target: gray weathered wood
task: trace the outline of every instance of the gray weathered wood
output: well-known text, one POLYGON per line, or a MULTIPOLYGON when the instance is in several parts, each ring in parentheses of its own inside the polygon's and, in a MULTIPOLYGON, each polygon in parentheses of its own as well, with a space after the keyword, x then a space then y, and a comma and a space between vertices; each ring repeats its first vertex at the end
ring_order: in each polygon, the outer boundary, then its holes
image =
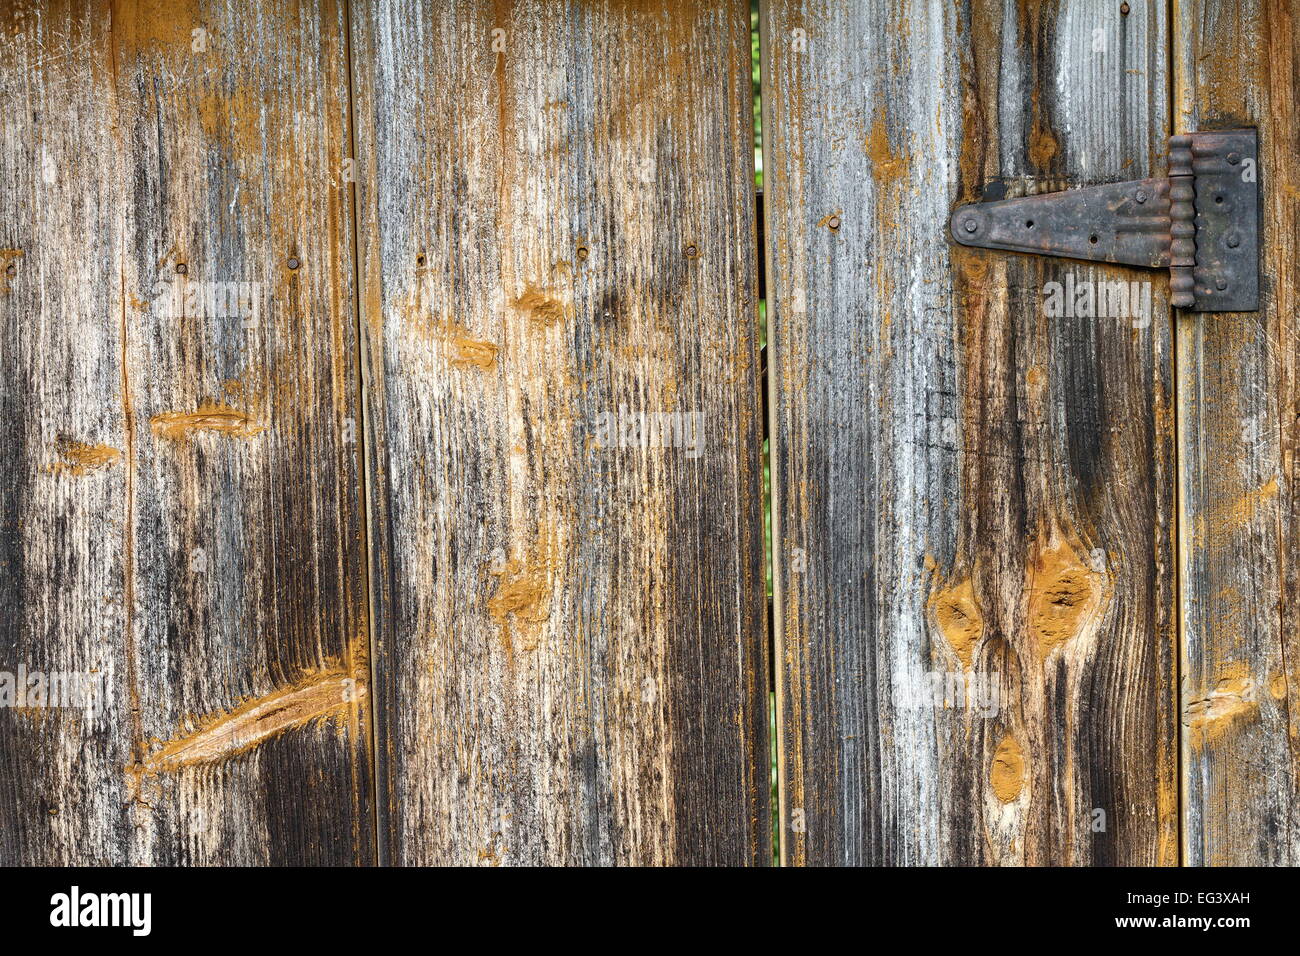
POLYGON ((628 0, 463 4, 439 1, 356 4, 354 18, 367 421, 383 858, 398 863, 761 863, 769 857, 766 681, 748 17, 747 5, 628 0), (679 440, 628 445, 600 431, 602 413, 702 414, 697 456, 679 440))
POLYGON ((1071 2, 1013 5, 773 0, 764 11, 764 159, 773 418, 772 431, 783 857, 811 864, 1168 863, 1177 862, 1173 424, 1167 282, 1156 274, 951 247, 945 228, 954 202, 978 199, 982 185, 1001 177, 1010 193, 1137 178, 1162 170, 1168 107, 1165 4, 1071 2), (1150 299, 1131 319, 1047 316, 1047 282, 1079 281, 1150 280, 1150 299), (925 680, 933 674, 987 678, 1001 693, 996 715, 934 704, 925 680))
POLYGON ((4 486, 0 491, 0 669, 93 670, 104 676, 107 707, 100 716, 54 709, 0 712, 0 859, 7 863, 352 863, 373 858, 368 742, 364 550, 361 540, 356 359, 348 192, 341 178, 349 130, 344 12, 332 2, 84 2, 15 5, 16 32, 0 35, 0 246, 21 251, 0 295, 4 486), (257 309, 255 326, 228 303, 203 297, 237 282, 257 309))
POLYGON ((1186 809, 1185 860, 1193 865, 1295 865, 1300 859, 1300 826, 1295 819, 1300 782, 1296 756, 1299 734, 1292 712, 1300 698, 1300 498, 1296 490, 1297 445, 1300 440, 1300 345, 1297 258, 1300 253, 1300 130, 1296 117, 1300 71, 1296 3, 1191 0, 1176 5, 1176 126, 1181 130, 1257 126, 1262 203, 1261 310, 1252 314, 1180 315, 1178 327, 1179 419, 1185 657, 1182 693, 1186 809))

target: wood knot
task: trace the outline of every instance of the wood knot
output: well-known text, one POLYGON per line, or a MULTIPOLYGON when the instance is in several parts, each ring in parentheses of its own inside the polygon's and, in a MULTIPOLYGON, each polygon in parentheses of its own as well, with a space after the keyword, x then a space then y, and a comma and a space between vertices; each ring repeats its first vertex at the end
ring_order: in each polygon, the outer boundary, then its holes
POLYGON ((976 647, 983 633, 983 620, 975 600, 972 582, 969 577, 949 587, 936 591, 930 598, 929 609, 935 624, 946 641, 959 658, 965 669, 970 669, 976 647))
POLYGON ((1258 718, 1259 708, 1255 682, 1249 675, 1246 665, 1238 663, 1225 667, 1213 691, 1203 697, 1190 701, 1185 708, 1184 721, 1188 725, 1190 742, 1195 749, 1200 749, 1223 738, 1226 734, 1258 718))
POLYGON ((536 289, 529 289, 515 301, 515 306, 536 322, 546 325, 552 325, 566 319, 570 313, 570 309, 558 298, 536 289))
POLYGON ((1037 643, 1041 660, 1045 658, 1054 650, 1097 624, 1109 593, 1109 583, 1105 574, 1091 569, 1082 562, 1075 547, 1055 535, 1045 546, 1040 545, 1027 570, 1028 626, 1037 643))
POLYGON ((1022 748, 1012 736, 1006 735, 996 749, 990 768, 990 784, 998 800, 1006 805, 1016 801, 1022 793, 1025 775, 1025 763, 1022 748))

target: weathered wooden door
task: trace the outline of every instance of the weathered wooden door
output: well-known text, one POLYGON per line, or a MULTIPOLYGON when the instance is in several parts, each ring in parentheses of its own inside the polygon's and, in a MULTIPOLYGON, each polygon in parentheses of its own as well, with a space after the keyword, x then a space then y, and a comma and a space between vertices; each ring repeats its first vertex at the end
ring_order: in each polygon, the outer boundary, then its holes
POLYGON ((1300 855, 1293 721, 1300 519, 1292 486, 1300 424, 1295 290, 1298 69, 1293 2, 762 2, 764 219, 756 218, 750 9, 743 0, 352 0, 9 0, 0 51, 0 862, 30 864, 767 864, 799 864, 1294 863, 1300 855), (1258 314, 1176 313, 1160 274, 955 247, 946 230, 955 203, 1160 175, 1171 132, 1242 126, 1259 129, 1263 300, 1258 314), (1053 294, 1118 280, 1140 283, 1135 309, 1116 316, 1053 308, 1053 294), (765 438, 771 451, 771 596, 764 594, 765 438), (73 678, 95 693, 69 704, 51 691, 73 678))

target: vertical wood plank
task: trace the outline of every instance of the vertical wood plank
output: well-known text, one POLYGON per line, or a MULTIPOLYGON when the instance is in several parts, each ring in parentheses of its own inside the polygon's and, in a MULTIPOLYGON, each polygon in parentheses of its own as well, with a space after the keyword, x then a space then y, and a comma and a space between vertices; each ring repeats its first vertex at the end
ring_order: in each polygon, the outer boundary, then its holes
POLYGON ((1162 169, 1168 110, 1165 5, 1116 3, 952 4, 771 0, 764 8, 764 163, 771 350, 774 515, 783 856, 795 864, 1145 864, 1177 862, 1177 803, 1171 362, 1166 280, 1122 269, 952 247, 945 228, 954 203, 989 197, 1140 178, 1162 169), (1155 280, 1131 315, 1049 315, 1049 283, 1120 281, 1155 280), (930 690, 934 680, 960 682, 945 701, 930 690))
POLYGON ((1183 0, 1175 4, 1176 124, 1180 130, 1257 127, 1262 208, 1261 307, 1257 314, 1180 314, 1178 330, 1180 469, 1185 657, 1182 701, 1185 766, 1185 859, 1193 865, 1294 865, 1300 858, 1300 829, 1293 817, 1300 790, 1297 729, 1291 712, 1300 700, 1300 562, 1300 499, 1296 492, 1296 453, 1300 430, 1297 257, 1300 252, 1300 131, 1295 120, 1300 84, 1295 2, 1183 0))
MULTIPOLYGON (((105 688, 125 685, 123 506, 126 486, 125 440, 121 410, 121 276, 123 187, 116 175, 110 25, 107 3, 13 4, 0 43, 0 257, 0 494, 0 672, 99 672, 105 688)), ((131 830, 122 769, 134 759, 129 736, 130 700, 123 694, 107 694, 96 717, 73 709, 21 708, 9 683, 0 715, 0 858, 5 864, 114 863, 131 830)))
POLYGON ((366 358, 382 832, 394 863, 757 863, 769 857, 760 404, 757 362, 748 8, 739 0, 715 4, 630 0, 470 3, 389 1, 355 6, 361 255, 366 358), (681 415, 638 437, 628 416, 681 415))
POLYGON ((0 171, 3 245, 23 249, 19 274, 0 297, 6 384, 4 523, 4 662, 103 673, 108 707, 96 718, 69 711, 6 713, 0 843, 6 862, 194 864, 357 863, 372 859, 364 571, 357 443, 358 408, 349 211, 342 171, 349 133, 344 10, 333 2, 194 2, 20 4, 24 33, 0 41, 6 103, 0 171))

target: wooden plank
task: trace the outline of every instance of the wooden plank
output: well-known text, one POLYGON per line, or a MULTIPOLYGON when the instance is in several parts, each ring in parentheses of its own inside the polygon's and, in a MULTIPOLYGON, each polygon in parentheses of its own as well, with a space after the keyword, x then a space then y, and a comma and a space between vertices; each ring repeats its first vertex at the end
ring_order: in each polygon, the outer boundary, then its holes
POLYGON ((773 488, 783 857, 794 864, 1144 864, 1177 862, 1177 806, 1171 361, 1166 282, 1155 274, 952 247, 945 229, 952 207, 1000 178, 1008 194, 1143 177, 1163 168, 1168 102, 1165 5, 1064 2, 1016 5, 773 0, 764 7, 764 161, 773 409, 773 488), (1050 283, 1120 281, 1155 280, 1130 317, 1050 316, 1050 283), (932 676, 960 683, 946 705, 929 690, 932 676), (967 707, 965 691, 998 693, 967 707))
POLYGON ((7 863, 281 864, 365 862, 373 857, 367 713, 365 591, 356 430, 358 411, 349 209, 342 172, 349 132, 344 12, 332 2, 101 3, 88 1, 17 5, 22 32, 0 40, 4 110, 0 156, 0 220, 4 246, 23 250, 0 302, 4 373, 3 593, 4 665, 101 673, 107 690, 102 714, 54 710, 3 713, 0 855, 7 863))
POLYGON ((748 5, 627 0, 562 5, 533 0, 473 5, 389 0, 354 7, 359 193, 374 599, 383 858, 396 863, 758 863, 770 857, 761 494, 761 431, 756 322, 748 5), (601 415, 678 414, 686 430, 637 441, 601 415))
POLYGON ((1185 860, 1193 865, 1293 865, 1300 860, 1300 829, 1293 817, 1300 790, 1296 753, 1299 734, 1291 713, 1300 702, 1300 562, 1300 497, 1296 489, 1296 452, 1300 431, 1300 342, 1297 325, 1300 147, 1296 118, 1300 81, 1296 2, 1192 0, 1175 4, 1176 124, 1180 130, 1257 127, 1259 138, 1258 178, 1262 197, 1261 309, 1257 314, 1181 314, 1178 327, 1182 604, 1185 651, 1183 686, 1185 860))

